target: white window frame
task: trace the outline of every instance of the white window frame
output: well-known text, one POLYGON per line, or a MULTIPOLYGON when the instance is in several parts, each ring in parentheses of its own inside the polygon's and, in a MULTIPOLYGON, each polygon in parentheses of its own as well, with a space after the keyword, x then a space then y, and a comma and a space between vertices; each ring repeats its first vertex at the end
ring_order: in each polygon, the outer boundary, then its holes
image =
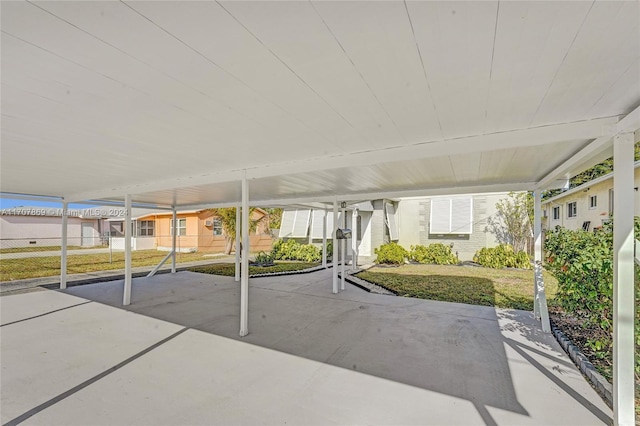
POLYGON ((552 209, 552 220, 556 221, 561 219, 561 206, 554 206, 552 209))
POLYGON ((571 202, 567 202, 567 218, 569 219, 573 219, 577 218, 577 201, 573 201, 571 202))
POLYGON ((213 218, 212 221, 212 232, 214 236, 221 236, 223 235, 223 231, 222 222, 219 218, 213 218))
POLYGON ((155 220, 138 220, 137 223, 138 233, 137 231, 137 236, 146 237, 153 237, 155 234, 155 220))
POLYGON ((597 207, 597 194, 595 195, 591 195, 589 198, 589 209, 596 209, 597 207))
POLYGON ((429 233, 434 235, 443 234, 459 235, 466 234, 473 234, 473 197, 453 197, 451 198, 435 198, 431 199, 429 233), (448 230, 432 229, 434 221, 434 201, 444 205, 448 200, 448 230), (469 217, 465 220, 468 226, 462 227, 459 226, 454 229, 453 217, 454 215, 454 208, 453 204, 457 201, 464 201, 469 203, 469 217))
MULTIPOLYGON (((187 234, 187 222, 186 218, 178 218, 177 229, 177 236, 186 236, 187 234)), ((170 236, 173 236, 173 219, 171 219, 170 222, 170 236)))

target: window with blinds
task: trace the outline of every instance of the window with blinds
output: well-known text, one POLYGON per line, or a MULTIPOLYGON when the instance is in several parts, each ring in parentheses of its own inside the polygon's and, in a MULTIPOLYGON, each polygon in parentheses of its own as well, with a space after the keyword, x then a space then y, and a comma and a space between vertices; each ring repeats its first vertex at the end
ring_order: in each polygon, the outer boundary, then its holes
POLYGON ((431 200, 430 223, 429 234, 471 234, 473 229, 473 197, 456 197, 454 198, 435 198, 431 200))

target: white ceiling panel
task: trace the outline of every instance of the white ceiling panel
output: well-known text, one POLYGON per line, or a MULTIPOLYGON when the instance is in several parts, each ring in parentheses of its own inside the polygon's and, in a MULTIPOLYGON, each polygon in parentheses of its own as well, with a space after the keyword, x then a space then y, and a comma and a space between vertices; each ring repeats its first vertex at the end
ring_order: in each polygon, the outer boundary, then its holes
MULTIPOLYGON (((245 173, 250 179, 251 199, 266 202, 300 199, 325 202, 335 196, 366 199, 367 195, 429 191, 440 194, 468 189, 531 187, 548 173, 567 174, 558 167, 594 139, 611 137, 617 121, 640 105, 640 4, 635 1, 579 2, 494 1, 478 2, 96 2, 1 2, 1 102, 0 191, 58 196, 75 201, 98 198, 121 199, 129 192, 139 202, 182 205, 237 203, 240 198, 238 182, 245 173)), ((610 152, 606 143, 570 166, 572 174, 610 152)))

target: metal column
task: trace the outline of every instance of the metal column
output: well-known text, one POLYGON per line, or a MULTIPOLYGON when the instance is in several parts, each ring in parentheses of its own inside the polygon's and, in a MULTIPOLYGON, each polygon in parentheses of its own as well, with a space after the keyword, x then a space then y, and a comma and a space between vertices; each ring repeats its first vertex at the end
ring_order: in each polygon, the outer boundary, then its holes
POLYGON ((172 219, 173 217, 172 226, 172 254, 171 258, 172 260, 172 264, 171 273, 176 273, 176 251, 177 243, 176 245, 177 237, 177 212, 174 206, 172 213, 172 219))
POLYGON ((67 285, 67 253, 68 231, 68 203, 63 201, 62 206, 62 215, 61 256, 60 283, 60 289, 66 289, 67 285))
POLYGON ((333 210, 333 229, 332 233, 333 245, 333 256, 332 265, 333 269, 332 271, 333 281, 332 292, 335 294, 339 292, 338 281, 338 266, 339 262, 338 255, 338 246, 339 242, 336 238, 338 226, 338 210, 337 197, 334 201, 333 210))
POLYGON ((242 229, 241 268, 240 303, 240 336, 245 336, 249 333, 248 328, 248 320, 249 276, 249 264, 248 260, 249 246, 249 193, 248 184, 245 170, 242 181, 242 229))
POLYGON ((132 231, 131 226, 132 222, 131 217, 131 195, 127 194, 125 197, 125 242, 124 240, 125 247, 125 273, 124 286, 123 305, 129 305, 131 301, 132 274, 131 255, 132 231))
POLYGON ((542 234, 541 195, 541 191, 538 189, 533 192, 534 200, 534 314, 540 318, 543 332, 547 333, 551 332, 543 275, 542 258, 542 234))
POLYGON ((235 229, 235 280, 236 282, 240 281, 240 264, 241 236, 240 232, 241 228, 241 216, 240 214, 241 210, 240 206, 236 206, 235 229))
POLYGON ((613 223, 614 233, 613 327, 613 404, 615 425, 634 425, 634 310, 635 306, 634 289, 634 139, 633 133, 615 135, 613 144, 614 158, 614 202, 613 223))

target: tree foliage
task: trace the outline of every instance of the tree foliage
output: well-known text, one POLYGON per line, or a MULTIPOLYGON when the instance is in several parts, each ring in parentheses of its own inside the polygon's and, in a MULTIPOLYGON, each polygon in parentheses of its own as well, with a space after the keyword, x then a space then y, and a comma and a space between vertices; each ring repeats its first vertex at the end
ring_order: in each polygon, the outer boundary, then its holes
MULTIPOLYGON (((236 229, 236 210, 235 206, 230 208, 213 208, 208 210, 213 216, 221 221, 223 235, 225 238, 225 249, 224 253, 228 255, 231 253, 235 241, 236 229)), ((259 219, 252 219, 253 214, 256 210, 256 208, 249 208, 249 232, 254 232, 260 223, 269 217, 265 216, 259 219)))
POLYGON ((510 192, 507 198, 501 199, 496 205, 496 214, 488 219, 487 230, 493 233, 499 243, 511 246, 516 253, 525 250, 528 239, 531 238, 533 231, 532 227, 533 221, 533 198, 530 193, 522 192, 517 193, 510 192))

